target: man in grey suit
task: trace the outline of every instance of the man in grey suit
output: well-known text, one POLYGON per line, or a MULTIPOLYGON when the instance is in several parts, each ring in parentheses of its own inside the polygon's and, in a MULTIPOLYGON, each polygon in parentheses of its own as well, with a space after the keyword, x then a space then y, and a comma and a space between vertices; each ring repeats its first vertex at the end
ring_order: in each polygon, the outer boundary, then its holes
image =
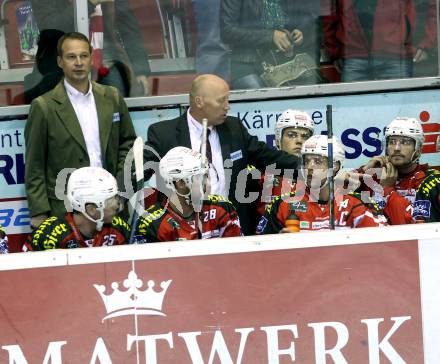
POLYGON ((47 217, 53 215, 62 216, 65 212, 64 202, 57 199, 55 192, 56 179, 62 168, 79 168, 87 166, 103 167, 116 177, 122 187, 124 160, 136 137, 133 125, 126 104, 116 88, 97 84, 88 80, 92 64, 91 55, 92 49, 88 38, 80 33, 72 32, 64 35, 58 42, 58 64, 64 73, 64 79, 52 90, 37 98, 32 102, 28 120, 25 127, 25 143, 26 147, 25 166, 25 183, 31 219, 31 226, 36 227, 47 217))
POLYGON ((211 193, 221 195, 229 199, 235 206, 239 215, 242 228, 245 234, 253 234, 254 230, 250 220, 250 203, 245 202, 245 192, 247 172, 247 166, 251 164, 263 171, 269 164, 275 164, 277 168, 286 169, 297 169, 300 158, 268 147, 264 142, 258 141, 255 136, 251 136, 238 118, 227 116, 229 109, 229 85, 218 76, 206 74, 198 76, 193 82, 190 93, 190 108, 186 113, 175 119, 161 122, 151 125, 148 130, 148 137, 147 146, 157 153, 145 152, 145 159, 151 161, 157 161, 157 156, 162 157, 171 149, 176 146, 184 146, 199 151, 201 143, 202 121, 205 117, 208 121, 208 143, 207 150, 211 149, 209 169, 211 193))

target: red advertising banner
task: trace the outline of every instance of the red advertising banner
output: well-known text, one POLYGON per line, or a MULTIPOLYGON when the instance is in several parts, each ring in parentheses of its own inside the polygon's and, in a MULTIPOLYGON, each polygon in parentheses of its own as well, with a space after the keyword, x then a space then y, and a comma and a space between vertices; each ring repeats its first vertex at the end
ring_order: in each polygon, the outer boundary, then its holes
MULTIPOLYGON (((419 266, 418 241, 411 240, 401 242, 317 247, 139 260, 0 271, 0 363, 252 363, 424 363, 419 266)), ((125 247, 148 250, 150 246, 125 247)), ((109 247, 106 253, 119 250, 109 247)))

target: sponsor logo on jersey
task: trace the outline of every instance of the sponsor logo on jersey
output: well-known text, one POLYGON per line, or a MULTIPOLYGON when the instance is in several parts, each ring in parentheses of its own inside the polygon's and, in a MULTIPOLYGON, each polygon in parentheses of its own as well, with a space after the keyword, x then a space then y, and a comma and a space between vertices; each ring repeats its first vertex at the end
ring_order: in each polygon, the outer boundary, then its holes
POLYGON ((75 248, 79 248, 80 246, 77 241, 73 240, 69 240, 66 244, 66 248, 68 249, 75 248))
POLYGON ((416 194, 416 190, 414 189, 396 189, 397 193, 411 203, 414 203, 416 194))
POLYGON ((168 219, 166 220, 168 224, 172 226, 172 227, 177 229, 181 227, 178 221, 171 217, 168 217, 170 218, 166 218, 168 219))
POLYGON ((268 221, 266 217, 263 216, 260 220, 257 227, 256 232, 260 234, 263 232, 266 226, 268 221))
POLYGON ((414 218, 418 217, 429 218, 430 216, 430 212, 431 202, 428 200, 416 200, 413 205, 413 213, 412 215, 414 218))
POLYGON ((291 201, 288 203, 289 207, 289 211, 292 212, 307 212, 307 209, 308 205, 307 201, 291 201))
POLYGON ((425 196, 428 196, 430 192, 436 185, 440 184, 440 176, 438 177, 434 177, 429 180, 429 182, 427 181, 426 180, 420 188, 425 196))
POLYGON ((326 221, 318 221, 312 222, 312 229, 315 230, 324 229, 329 228, 329 222, 328 220, 326 221))
POLYGON ((300 229, 309 229, 310 225, 311 224, 307 221, 300 221, 300 229))

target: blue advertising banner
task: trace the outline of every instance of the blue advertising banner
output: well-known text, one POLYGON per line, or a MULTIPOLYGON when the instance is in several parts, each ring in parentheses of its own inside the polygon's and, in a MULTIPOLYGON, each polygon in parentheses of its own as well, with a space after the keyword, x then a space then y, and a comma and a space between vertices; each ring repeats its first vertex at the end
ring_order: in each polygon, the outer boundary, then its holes
POLYGON ((440 133, 440 94, 438 90, 428 90, 360 95, 350 95, 284 100, 245 102, 236 103, 232 104, 230 114, 238 117, 251 133, 270 145, 274 145, 274 129, 277 118, 286 109, 297 109, 307 111, 315 122, 315 133, 326 134, 327 130, 326 117, 326 105, 331 104, 333 108, 333 134, 339 138, 346 149, 346 168, 356 168, 366 163, 371 158, 382 153, 383 130, 394 118, 400 116, 413 117, 421 121, 425 134, 425 141, 421 163, 428 163, 434 166, 440 166, 440 160, 435 153, 435 142, 440 133))

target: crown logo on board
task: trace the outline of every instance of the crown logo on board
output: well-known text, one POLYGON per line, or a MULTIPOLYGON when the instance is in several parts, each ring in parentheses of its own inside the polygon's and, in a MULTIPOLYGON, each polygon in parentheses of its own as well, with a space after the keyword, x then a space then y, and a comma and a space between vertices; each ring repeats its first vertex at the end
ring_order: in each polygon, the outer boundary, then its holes
POLYGON ((107 288, 103 285, 94 284, 95 289, 97 290, 105 306, 107 314, 102 321, 110 318, 127 315, 152 315, 167 316, 162 311, 162 305, 167 289, 173 280, 163 281, 159 284, 162 290, 158 291, 154 289, 156 283, 152 280, 147 281, 147 289, 141 290, 144 283, 132 269, 128 274, 128 278, 124 280, 122 285, 127 290, 120 290, 118 282, 113 282, 111 286, 114 292, 108 295, 104 293, 107 288))

